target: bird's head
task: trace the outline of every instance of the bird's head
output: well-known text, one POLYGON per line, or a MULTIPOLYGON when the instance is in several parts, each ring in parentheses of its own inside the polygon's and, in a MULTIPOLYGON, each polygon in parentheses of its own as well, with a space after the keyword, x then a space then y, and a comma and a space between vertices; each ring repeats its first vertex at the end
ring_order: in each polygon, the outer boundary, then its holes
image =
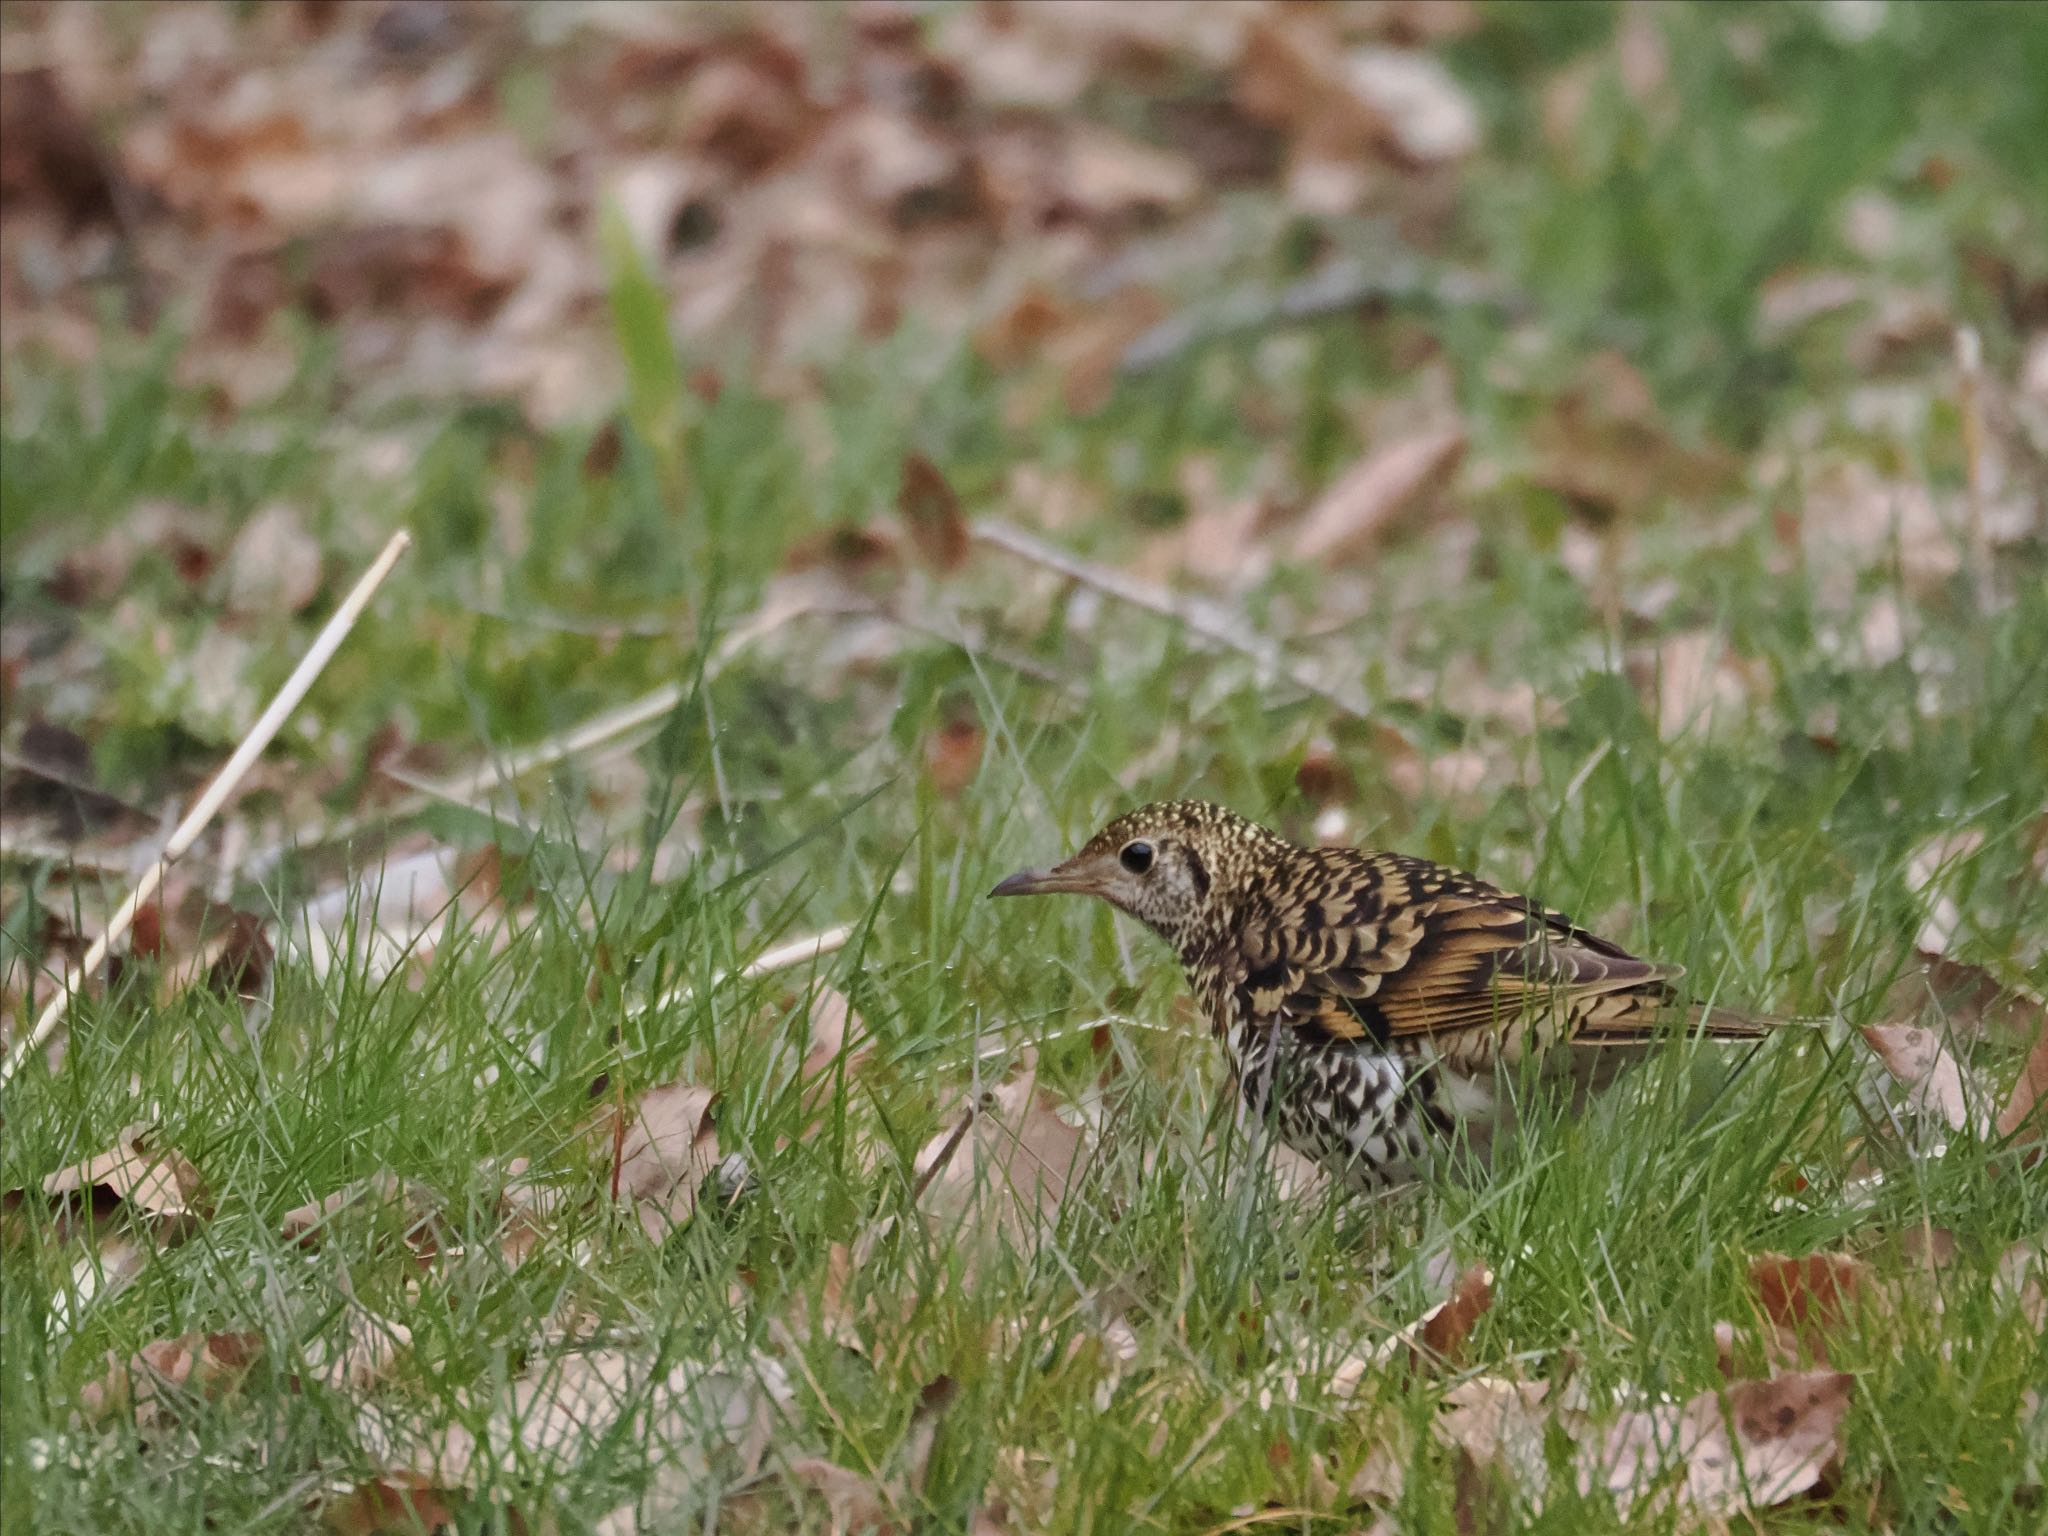
POLYGON ((989 894, 994 897, 1074 892, 1096 896, 1141 920, 1185 952, 1202 941, 1213 928, 1228 923, 1251 874, 1292 850, 1292 846, 1264 828, 1220 806, 1197 800, 1145 805, 1110 822, 1069 859, 1048 868, 1022 870, 1005 878, 989 894))

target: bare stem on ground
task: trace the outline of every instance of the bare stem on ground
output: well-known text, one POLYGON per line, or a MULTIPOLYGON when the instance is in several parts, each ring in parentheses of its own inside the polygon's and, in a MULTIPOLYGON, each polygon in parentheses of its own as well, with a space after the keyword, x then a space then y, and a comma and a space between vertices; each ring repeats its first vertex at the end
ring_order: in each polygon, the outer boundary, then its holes
POLYGON ((87 978, 98 972, 112 946, 125 936, 142 906, 156 893, 169 869, 204 832, 332 658, 412 540, 404 530, 396 532, 323 629, 229 759, 167 841, 163 849, 54 996, 21 1042, 0 1063, 0 1086, 7 1084, 23 1062, 44 1045, 87 978))

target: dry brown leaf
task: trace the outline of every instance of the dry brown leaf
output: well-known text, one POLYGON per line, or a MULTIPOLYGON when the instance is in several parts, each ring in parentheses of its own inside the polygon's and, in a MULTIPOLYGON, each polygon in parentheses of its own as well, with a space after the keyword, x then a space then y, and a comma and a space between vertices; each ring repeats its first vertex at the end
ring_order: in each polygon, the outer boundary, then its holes
POLYGON ((1451 1296, 1425 1314, 1415 1327, 1415 1342, 1438 1362, 1455 1363, 1466 1340, 1482 1315, 1490 1308, 1493 1298, 1493 1272, 1487 1266, 1474 1264, 1461 1274, 1451 1296))
POLYGON ((1952 1130, 1987 1134, 1991 1128, 1987 1095, 1950 1052, 1936 1030, 1909 1025, 1873 1025, 1862 1028, 1863 1037, 1894 1077, 1909 1090, 1905 1107, 1909 1113, 1934 1118, 1952 1130))
POLYGON ((412 1333, 406 1325, 351 1305, 344 1337, 332 1347, 324 1340, 314 1340, 305 1353, 305 1377, 336 1391, 364 1392, 384 1382, 412 1344, 412 1333))
POLYGON ((2039 1123, 2048 1117, 2048 1068, 2048 1015, 2044 1015, 2041 1029, 2004 1106, 1997 1117, 1995 1128, 2000 1137, 2015 1137, 2025 1128, 2038 1133, 2048 1131, 2048 1127, 2039 1123))
POLYGON ((1058 182, 1060 202, 1066 210, 1087 220, 1158 219, 1180 211, 1195 200, 1202 186, 1196 169, 1181 157, 1104 130, 1081 125, 1066 134, 1063 174, 1058 182))
MULTIPOLYGON (((719 1164, 719 1143, 711 1112, 717 1095, 711 1089, 684 1081, 648 1090, 628 1112, 615 1175, 616 1194, 632 1204, 644 1231, 658 1242, 675 1226, 686 1223, 695 1211, 701 1186, 719 1164)), ((615 1125, 607 1116, 606 1130, 615 1125)))
POLYGON ((230 910, 227 925, 204 940, 196 948, 166 966, 156 985, 157 1005, 166 1006, 190 988, 203 982, 209 991, 249 1003, 260 1001, 267 986, 275 957, 264 919, 252 913, 230 910))
POLYGON ((1482 1466, 1498 1469, 1534 1496, 1544 1488, 1548 1473, 1544 1452, 1546 1426, 1553 1410, 1548 1402, 1549 1383, 1528 1382, 1492 1375, 1482 1375, 1454 1385, 1446 1394, 1432 1431, 1440 1441, 1464 1451, 1482 1466))
POLYGON ((529 1160, 521 1156, 500 1164, 490 1159, 478 1171, 497 1174, 500 1181, 497 1208, 501 1224, 497 1240, 501 1254, 509 1266, 523 1263, 547 1236, 549 1222, 559 1214, 563 1203, 559 1191, 539 1182, 532 1174, 529 1160))
POLYGON ((1467 91, 1433 55, 1410 49, 1366 48, 1352 51, 1344 60, 1344 81, 1356 98, 1378 118, 1381 141, 1401 160, 1413 166, 1431 166, 1462 159, 1479 147, 1480 125, 1477 109, 1467 91))
POLYGON ((339 1536, 384 1536, 385 1532, 408 1536, 423 1530, 431 1532, 455 1528, 455 1507, 464 1502, 465 1491, 436 1484, 432 1479, 401 1471, 387 1473, 355 1487, 322 1509, 322 1522, 339 1536))
POLYGON ((1640 689, 1653 693, 1660 736, 1672 740, 1688 732, 1711 733, 1715 726, 1742 717, 1771 684, 1768 674, 1758 663, 1733 653, 1725 634, 1704 629, 1667 636, 1631 662, 1631 671, 1640 689))
POLYGON ((1468 442, 1463 428, 1454 426, 1419 435, 1380 448, 1345 472, 1311 507, 1292 538, 1292 554, 1302 560, 1333 564, 1363 559, 1404 519, 1422 509, 1450 483, 1468 442))
POLYGON ((1019 1247, 1029 1248, 1034 1236, 1055 1224, 1070 1187, 1090 1152, 1090 1136, 1060 1117, 1056 1099, 1037 1087, 1035 1057, 1026 1055, 1012 1079, 984 1095, 981 1103, 969 1106, 951 1128, 934 1137, 918 1154, 912 1169, 922 1211, 938 1222, 960 1227, 978 1211, 985 1219, 982 1232, 1002 1231, 1019 1247))
POLYGON ((1965 829, 1935 836, 1917 846, 1906 862, 1905 879, 1908 886, 1926 905, 1926 915, 1916 938, 1916 948, 1930 956, 1950 956, 1964 921, 1951 889, 1956 874, 1983 845, 1985 836, 1980 829, 1965 829))
POLYGON ((2001 1255, 1996 1272, 1996 1282, 2000 1291, 2019 1308, 2023 1317, 2037 1331, 2048 1326, 2048 1236, 2037 1235, 2014 1243, 2001 1255))
POLYGON ((926 773, 934 789, 944 798, 956 799, 973 781, 979 770, 985 739, 979 720, 963 716, 949 719, 927 738, 923 747, 926 773))
POLYGON ((1611 1494, 1624 1521, 1650 1509, 1671 1509, 1709 1518, 1723 1518, 1774 1507, 1819 1486, 1841 1457, 1841 1430, 1855 1379, 1847 1373, 1816 1371, 1734 1383, 1724 1389, 1701 1393, 1683 1405, 1662 1404, 1625 1413, 1612 1427, 1579 1447, 1577 1481, 1583 1495, 1602 1489, 1611 1494))
POLYGON ((822 1458, 804 1457, 790 1461, 784 1473, 797 1488, 817 1495, 824 1500, 831 1520, 834 1536, 867 1531, 888 1531, 898 1528, 889 1519, 891 1504, 883 1489, 869 1476, 822 1458))
POLYGON ((828 1250, 822 1285, 815 1309, 799 1307, 792 1319, 792 1332, 799 1338, 821 1337, 856 1353, 867 1353, 847 1293, 855 1268, 852 1250, 845 1243, 833 1243, 828 1250))
POLYGON ((139 1425, 158 1423, 180 1394, 211 1397, 220 1395, 239 1381, 262 1350, 263 1336, 257 1333, 190 1333, 149 1343, 127 1361, 109 1354, 107 1372, 80 1389, 79 1415, 89 1423, 132 1409, 139 1425))
POLYGON ((903 459, 897 506, 912 543, 925 562, 941 574, 953 573, 966 563, 970 550, 970 541, 959 498, 941 471, 922 455, 910 454, 903 459))
POLYGON ((159 1144, 155 1129, 146 1123, 125 1127, 109 1150, 45 1178, 41 1188, 50 1197, 81 1196, 93 1204, 102 1199, 119 1203, 138 1215, 159 1221, 180 1223, 209 1214, 204 1185, 198 1170, 176 1149, 159 1144))
POLYGON ((1366 1381, 1394 1370, 1428 1372, 1455 1361, 1474 1325, 1491 1306, 1493 1273, 1483 1265, 1472 1265, 1459 1274, 1450 1294, 1396 1333, 1346 1354, 1331 1371, 1328 1388, 1331 1397, 1347 1401, 1355 1398, 1366 1381))
POLYGON ((403 1222, 399 1236, 422 1266, 438 1257, 446 1245, 439 1197, 422 1183, 402 1179, 389 1170, 381 1170, 286 1213, 279 1224, 283 1237, 307 1245, 321 1237, 329 1220, 340 1211, 354 1207, 393 1212, 403 1222))
POLYGON ((318 596, 322 582, 321 544, 307 528, 297 507, 279 501, 262 508, 242 526, 229 550, 224 568, 225 600, 229 613, 242 618, 284 617, 302 611, 318 596))
POLYGON ((1677 443, 1645 377, 1624 355, 1611 349, 1592 355, 1569 386, 1556 394, 1548 414, 1532 425, 1528 434, 1537 459, 1530 478, 1596 520, 1626 519, 1660 497, 1704 494, 1722 485, 1732 474, 1731 463, 1720 452, 1688 449, 1677 443))
POLYGON ((1832 1328, 1846 1320, 1859 1295, 1872 1281, 1870 1265, 1849 1255, 1818 1252, 1796 1257, 1779 1253, 1765 1253, 1750 1261, 1749 1282, 1764 1315, 1777 1326, 1797 1330, 1813 1327, 1832 1328))
POLYGON ((1750 1261, 1748 1283, 1765 1318, 1785 1336, 1797 1341, 1813 1361, 1827 1361, 1827 1340, 1848 1322, 1857 1308, 1872 1298, 1873 1271, 1866 1262, 1844 1254, 1814 1253, 1798 1257, 1769 1252, 1750 1261))

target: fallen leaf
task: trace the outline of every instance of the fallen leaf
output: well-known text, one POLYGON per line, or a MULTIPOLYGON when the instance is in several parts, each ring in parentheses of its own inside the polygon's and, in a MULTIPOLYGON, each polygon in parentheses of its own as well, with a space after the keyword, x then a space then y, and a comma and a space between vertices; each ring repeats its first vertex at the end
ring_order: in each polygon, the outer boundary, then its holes
POLYGON ((628 1113, 615 1176, 617 1196, 630 1202, 644 1231, 658 1242, 676 1225, 686 1223, 695 1211, 701 1187, 719 1165, 718 1135, 710 1113, 717 1097, 712 1089, 681 1081, 655 1088, 642 1095, 628 1113))
POLYGON ((1603 1433, 1579 1445, 1576 1477, 1582 1495, 1603 1489, 1612 1496, 1623 1520, 1648 1519, 1648 1509, 1680 1511, 1713 1519, 1774 1507, 1819 1486, 1842 1455, 1841 1432, 1855 1378, 1847 1373, 1816 1371, 1742 1382, 1697 1395, 1682 1406, 1667 1404, 1627 1412, 1603 1433))
POLYGON ((1547 412, 1531 424, 1527 434, 1536 459, 1530 475, 1534 483, 1555 493, 1597 523, 1629 518, 1663 497, 1702 495, 1723 485, 1733 474, 1731 461, 1720 451, 1680 446, 1642 373, 1620 352, 1610 349, 1591 355, 1568 386, 1554 393, 1547 412))
POLYGON ((1402 160, 1414 166, 1431 166, 1461 159, 1479 147, 1480 125, 1477 109, 1468 93, 1435 56, 1418 50, 1369 47, 1353 51, 1344 61, 1344 78, 1352 93, 1378 118, 1381 140, 1402 160))
POLYGON ((120 1132, 113 1148, 48 1177, 42 1183, 43 1192, 50 1197, 83 1196, 93 1203, 116 1202, 145 1217, 176 1222, 209 1214, 203 1182, 197 1169, 174 1148, 159 1145, 154 1127, 137 1123, 120 1132))
POLYGON ((1733 652, 1726 636, 1714 630, 1700 629, 1663 637, 1651 648, 1632 659, 1630 670, 1639 688, 1653 695, 1660 736, 1669 740, 1693 731, 1706 736, 1717 726, 1742 717, 1769 686, 1770 678, 1760 665, 1733 652))
POLYGON ((107 1371, 81 1388, 78 1406, 80 1416, 89 1423, 132 1410, 139 1426, 147 1427, 161 1421, 172 1409, 179 1395, 211 1397, 220 1395, 241 1379, 262 1349, 262 1335, 257 1333, 191 1333, 151 1342, 127 1360, 109 1354, 107 1371))
POLYGON ((1869 1298, 1873 1276, 1869 1264, 1844 1254, 1814 1253, 1798 1257, 1769 1252, 1750 1261, 1749 1286, 1764 1317, 1784 1335, 1798 1341, 1812 1360, 1826 1361, 1828 1337, 1843 1327, 1859 1303, 1869 1298))
POLYGON ((1283 126, 1294 135, 1296 160, 1339 164, 1373 153, 1413 167, 1430 166, 1461 158, 1478 146, 1480 123, 1470 96, 1433 55, 1413 50, 1369 46, 1345 51, 1335 39, 1330 14, 1267 11, 1257 14, 1246 32, 1233 87, 1237 102, 1251 115, 1283 126))
POLYGON ((880 1486, 870 1477, 823 1458, 805 1457, 790 1461, 783 1473, 796 1488, 817 1495, 824 1500, 835 1534, 895 1528, 887 1523, 891 1504, 880 1486))
POLYGON ((1916 936, 1916 946, 1924 955, 1949 957, 1964 922, 1953 892, 1955 876, 1984 845, 1983 831, 1972 828, 1938 835, 1919 844, 1906 860, 1905 883, 1925 904, 1926 915, 1916 936))
POLYGON ((925 769, 933 787, 942 797, 956 799, 973 781, 979 769, 984 745, 984 734, 978 720, 965 716, 957 716, 947 720, 926 739, 924 751, 925 769))
POLYGON ((1094 224, 1114 220, 1154 221, 1179 211, 1194 200, 1202 188, 1196 169, 1181 157, 1105 130, 1077 124, 1065 137, 1063 170, 1057 185, 1062 209, 1094 224))
POLYGON ((922 455, 910 454, 903 460, 897 506, 914 547, 927 564, 943 574, 958 570, 967 560, 971 545, 958 497, 940 470, 922 455))
POLYGON ((1037 1086, 1035 1058, 1027 1052, 1015 1076, 966 1109, 950 1129, 937 1135, 918 1153, 912 1169, 920 1207, 931 1220, 960 1229, 977 1211, 984 1219, 982 1232, 1002 1231, 1021 1249, 1056 1222, 1063 1202, 1091 1147, 1088 1134, 1060 1117, 1056 1099, 1037 1086))
POLYGON ((322 1509, 322 1522, 339 1536, 383 1536, 386 1532, 406 1536, 422 1531, 435 1532, 456 1527, 456 1509, 464 1500, 465 1492, 437 1485, 433 1479, 406 1472, 389 1472, 356 1485, 322 1509))
POLYGON ((2042 1025, 2032 1048, 1995 1123, 1995 1128, 2000 1137, 2015 1138, 2025 1127, 2040 1131, 2048 1128, 2035 1123, 2048 1117, 2044 1104, 2048 1104, 2048 1015, 2044 1015, 2042 1025))
POLYGON ((1310 508, 1292 539, 1292 552, 1297 559, 1325 564, 1339 564, 1365 558, 1402 519, 1418 511, 1449 484, 1468 442, 1463 427, 1448 427, 1382 447, 1345 472, 1310 508))
POLYGON ((409 1327, 351 1304, 344 1336, 332 1346, 324 1339, 315 1339, 305 1352, 305 1377, 336 1391, 364 1392, 384 1382, 413 1342, 409 1327))
POLYGON ((1451 1296, 1425 1314, 1415 1329, 1416 1343, 1437 1361, 1454 1364, 1478 1319, 1490 1308, 1493 1298, 1493 1272, 1484 1265, 1472 1265, 1461 1274, 1451 1296))
MULTIPOLYGON (((779 1419, 788 1414, 794 1395, 785 1370, 775 1359, 758 1352, 731 1363, 685 1362, 648 1388, 634 1388, 642 1397, 625 1429, 633 1440, 648 1447, 658 1470, 642 1497, 596 1523, 592 1536, 638 1536, 642 1531, 681 1528, 680 1515, 701 1505, 705 1485, 716 1477, 737 1483, 757 1475, 779 1419)), ((524 1426, 533 1408, 514 1405, 512 1422, 524 1426)), ((574 1445, 579 1450, 599 1439, 586 1426, 574 1445)), ((617 1399, 601 1399, 596 1421, 609 1428, 602 1416, 617 1399)), ((635 1381, 630 1366, 625 1380, 635 1381)))
POLYGON ((432 1190, 417 1181, 402 1179, 390 1170, 381 1170, 287 1212, 279 1224, 284 1237, 305 1246, 322 1236, 330 1220, 341 1211, 354 1208, 391 1213, 401 1224, 398 1236, 422 1266, 436 1258, 448 1243, 442 1220, 442 1202, 432 1190))
POLYGON ((231 614, 244 618, 288 616, 308 607, 321 588, 322 562, 321 547, 294 506, 277 501, 261 509, 242 526, 228 552, 224 568, 226 606, 231 614))
POLYGON ((1863 1037, 1892 1075, 1909 1090, 1905 1107, 1909 1114, 1934 1118, 1951 1130, 1987 1134, 1991 1128, 1987 1096, 1946 1047, 1941 1035, 1934 1030, 1910 1025, 1873 1025, 1862 1028, 1863 1037))
POLYGON ((1548 1382, 1528 1382, 1492 1375, 1481 1375, 1455 1385, 1444 1395, 1443 1406, 1432 1428, 1438 1440, 1468 1452, 1477 1462, 1508 1472, 1519 1486, 1540 1491, 1548 1478, 1544 1450, 1546 1426, 1550 1417, 1548 1382))
POLYGON ((497 1211, 500 1221, 497 1239, 499 1250, 508 1265, 515 1266, 524 1262, 548 1235, 548 1223, 560 1214, 563 1204, 561 1192, 538 1181, 532 1174, 529 1160, 521 1156, 507 1161, 487 1160, 479 1172, 498 1177, 497 1211))
POLYGON ((229 910, 227 926, 207 937, 191 952, 166 967, 156 983, 157 1004, 163 1007, 203 981, 208 991, 248 1003, 260 1002, 268 983, 275 956, 264 919, 256 914, 229 910))
POLYGON ((2038 1331, 2048 1326, 2048 1237, 2037 1235, 2012 1244, 2001 1256, 1996 1269, 1996 1286, 2009 1302, 2017 1306, 2031 1327, 2038 1331))

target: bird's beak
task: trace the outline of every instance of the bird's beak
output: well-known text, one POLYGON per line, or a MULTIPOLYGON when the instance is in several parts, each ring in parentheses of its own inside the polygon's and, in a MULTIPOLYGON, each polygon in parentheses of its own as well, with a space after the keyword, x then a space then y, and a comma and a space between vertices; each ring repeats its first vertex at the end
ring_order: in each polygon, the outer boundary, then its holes
POLYGON ((998 883, 989 893, 990 897, 1001 897, 1058 893, 1096 894, 1100 888, 1091 868, 1077 859, 1071 859, 1061 864, 1047 869, 1025 869, 1010 875, 998 883))

